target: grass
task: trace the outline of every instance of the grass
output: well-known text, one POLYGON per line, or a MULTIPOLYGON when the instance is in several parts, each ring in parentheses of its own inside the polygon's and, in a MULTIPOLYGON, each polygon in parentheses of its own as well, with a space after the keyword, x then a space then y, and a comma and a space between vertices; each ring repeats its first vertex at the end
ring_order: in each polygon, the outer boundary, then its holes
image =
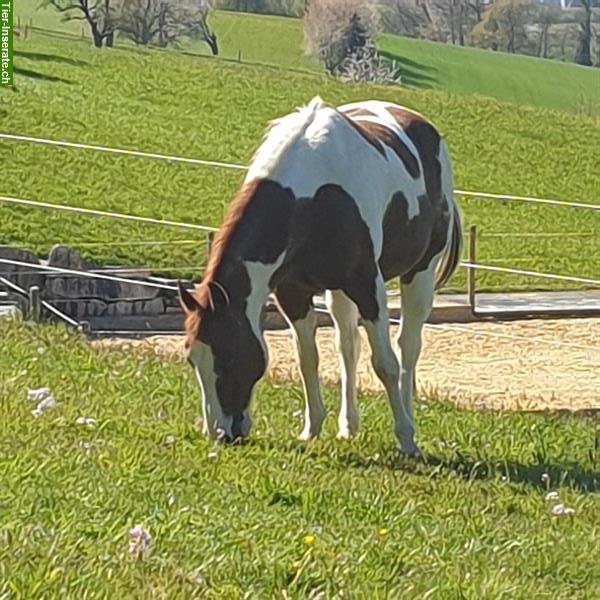
MULTIPOLYGON (((574 417, 460 411, 434 398, 417 402, 418 435, 427 463, 402 460, 394 449, 388 408, 382 397, 362 397, 363 430, 352 443, 337 442, 331 415, 321 440, 305 445, 293 439, 301 424, 290 417, 302 404, 298 388, 262 382, 254 405, 255 425, 252 441, 246 446, 216 449, 196 431, 194 420, 199 411, 198 394, 190 369, 180 361, 131 352, 92 348, 84 339, 59 327, 41 326, 0 320, 4 362, 0 374, 0 594, 13 598, 52 597, 226 598, 259 597, 344 597, 593 598, 600 594, 599 537, 600 485, 593 422, 574 417), (133 561, 127 554, 128 530, 138 523, 153 535, 153 552, 144 560, 133 561), (33 420, 27 389, 49 386, 59 407, 33 420), (555 489, 564 503, 576 511, 572 517, 552 518, 545 494, 555 489), (97 424, 89 428, 75 424, 78 417, 95 417, 97 424), (540 481, 544 472, 550 475, 549 485, 540 481)), ((326 391, 326 404, 335 413, 336 392, 326 391)))
MULTIPOLYGON (((0 129, 22 134, 247 164, 261 139, 268 121, 303 104, 317 94, 334 104, 376 96, 404 104, 431 117, 446 137, 454 160, 456 184, 458 188, 599 202, 600 177, 595 157, 600 154, 600 123, 594 119, 501 103, 492 99, 472 98, 439 92, 343 85, 324 76, 232 63, 168 51, 121 49, 96 52, 86 43, 37 35, 16 45, 17 91, 1 90, 0 129)), ((217 226, 241 178, 241 173, 133 158, 7 142, 0 145, 4 172, 0 193, 20 197, 217 226)), ((480 262, 600 279, 598 221, 589 212, 462 200, 466 224, 477 224, 482 234, 479 255, 480 262), (496 237, 505 232, 513 237, 496 237)), ((114 264, 146 264, 167 273, 200 275, 204 244, 126 246, 124 242, 193 240, 199 237, 183 232, 2 206, 1 243, 22 244, 42 254, 58 242, 80 247, 87 257, 114 264)), ((482 289, 552 289, 565 284, 485 273, 479 278, 482 289)), ((452 289, 462 289, 466 277, 461 270, 453 280, 452 289)))
POLYGON ((600 117, 600 73, 597 69, 583 68, 573 64, 471 48, 459 47, 395 36, 381 36, 378 45, 383 55, 398 60, 402 81, 407 85, 418 88, 441 89, 457 94, 493 97, 503 101, 564 111, 571 113, 600 117))
MULTIPOLYGON (((381 35, 376 42, 383 55, 398 60, 404 85, 415 88, 445 90, 455 94, 486 96, 513 103, 558 110, 588 116, 600 116, 600 74, 597 69, 583 68, 570 63, 454 46, 390 35, 381 35)), ((318 63, 304 54, 302 23, 299 19, 262 15, 215 11, 209 21, 218 36, 221 58, 237 59, 240 52, 243 61, 273 64, 290 69, 320 70, 318 63)), ((87 28, 78 21, 62 22, 58 13, 50 8, 38 10, 39 0, 20 0, 14 11, 26 22, 31 19, 35 26, 82 36, 88 36, 87 28)), ((204 44, 184 42, 180 48, 204 54, 210 53, 204 44)))

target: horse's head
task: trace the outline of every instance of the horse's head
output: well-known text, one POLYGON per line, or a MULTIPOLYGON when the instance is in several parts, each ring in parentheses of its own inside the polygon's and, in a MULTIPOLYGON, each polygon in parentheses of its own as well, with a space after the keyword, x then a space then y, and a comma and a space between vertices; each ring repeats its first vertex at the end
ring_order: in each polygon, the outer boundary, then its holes
POLYGON ((246 303, 237 303, 230 299, 225 289, 215 282, 201 284, 193 295, 179 285, 179 298, 186 315, 186 330, 185 351, 187 360, 194 369, 201 392, 204 417, 204 433, 213 438, 231 441, 247 437, 251 427, 249 409, 253 388, 266 369, 266 357, 262 343, 253 329, 246 313, 246 303))

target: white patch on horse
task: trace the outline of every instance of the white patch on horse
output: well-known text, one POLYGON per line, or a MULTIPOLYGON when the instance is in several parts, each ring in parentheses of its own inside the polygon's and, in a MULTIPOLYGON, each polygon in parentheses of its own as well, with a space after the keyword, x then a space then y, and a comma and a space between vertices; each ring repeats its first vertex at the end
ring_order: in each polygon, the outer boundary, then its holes
POLYGON ((224 413, 217 395, 216 386, 216 375, 214 369, 214 361, 212 349, 207 345, 197 340, 190 349, 189 358, 193 363, 197 382, 201 392, 203 417, 203 433, 214 439, 218 438, 222 433, 230 438, 232 431, 233 418, 224 413))

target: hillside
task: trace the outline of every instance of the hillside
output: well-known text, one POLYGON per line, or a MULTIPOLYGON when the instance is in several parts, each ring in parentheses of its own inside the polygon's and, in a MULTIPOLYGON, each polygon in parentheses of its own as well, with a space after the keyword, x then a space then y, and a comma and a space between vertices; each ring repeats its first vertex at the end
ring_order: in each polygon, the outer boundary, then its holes
POLYGON ((438 43, 395 36, 382 36, 378 44, 383 55, 398 61, 403 83, 419 88, 448 90, 453 93, 493 97, 504 101, 565 111, 578 114, 594 116, 600 115, 600 69, 586 68, 577 65, 530 57, 448 45, 442 46, 438 43))
MULTIPOLYGON (((600 69, 590 69, 560 62, 459 47, 394 36, 381 36, 377 42, 383 54, 399 61, 404 85, 411 87, 445 90, 460 94, 489 96, 504 101, 592 116, 600 116, 600 69)), ((302 25, 298 19, 270 16, 216 11, 210 18, 210 22, 218 36, 222 58, 237 59, 240 52, 243 61, 271 64, 294 69, 320 70, 318 63, 304 55, 302 47, 303 40, 302 25)), ((25 20, 32 19, 35 26, 66 32, 80 36, 88 31, 80 21, 62 22, 58 13, 48 8, 37 10, 39 0, 20 0, 15 7, 16 15, 25 20)), ((182 43, 181 50, 208 55, 208 49, 202 44, 192 44, 182 43)))
MULTIPOLYGON (((592 202, 599 201, 600 177, 595 158, 600 154, 600 123, 591 119, 440 92, 343 85, 321 75, 288 72, 165 51, 125 49, 97 52, 86 43, 36 35, 16 46, 17 91, 2 90, 1 130, 21 134, 246 164, 262 138, 267 122, 300 106, 318 94, 333 104, 374 97, 388 99, 418 110, 433 119, 447 139, 454 161, 457 187, 502 193, 526 194, 592 202)), ((2 194, 41 200, 218 226, 224 210, 241 178, 239 172, 7 142, 0 144, 4 166, 2 194)), ((482 262, 600 278, 600 265, 597 260, 598 225, 586 212, 461 200, 466 224, 477 224, 482 232, 479 257, 482 262)), ((55 242, 71 243, 98 260, 132 264, 142 263, 172 273, 191 272, 198 277, 204 245, 130 246, 128 242, 189 240, 195 236, 173 230, 157 229, 2 207, 2 243, 21 243, 44 253, 55 242)), ((559 284, 482 274, 481 283, 490 289, 512 287, 546 287, 559 284)), ((464 285, 464 270, 455 277, 454 287, 464 285)))

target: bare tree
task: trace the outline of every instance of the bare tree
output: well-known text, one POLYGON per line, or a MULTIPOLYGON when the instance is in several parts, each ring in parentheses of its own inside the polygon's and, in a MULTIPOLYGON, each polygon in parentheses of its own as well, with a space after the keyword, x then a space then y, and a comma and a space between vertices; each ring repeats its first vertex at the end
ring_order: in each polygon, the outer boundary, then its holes
POLYGON ((154 44, 160 47, 165 47, 186 36, 191 38, 198 39, 208 44, 213 55, 218 54, 218 46, 216 36, 211 30, 207 21, 211 6, 205 2, 180 2, 176 0, 125 0, 119 19, 118 26, 123 35, 140 45, 154 44))
POLYGON ((592 0, 581 0, 581 4, 582 6, 579 27, 579 37, 578 46, 575 59, 575 62, 581 65, 588 66, 592 65, 591 53, 592 33, 592 0))
POLYGON ((538 42, 537 55, 543 58, 547 58, 550 44, 550 33, 551 27, 560 21, 560 10, 556 7, 548 5, 540 5, 537 9, 536 19, 539 27, 539 38, 538 42))
POLYGON ((378 27, 382 30, 390 33, 412 37, 420 37, 424 27, 431 23, 431 17, 427 3, 423 0, 381 0, 374 5, 376 11, 378 27))
POLYGON ((116 21, 116 17, 115 2, 111 4, 111 0, 46 0, 41 6, 51 6, 61 13, 63 21, 80 20, 88 23, 94 44, 98 49, 104 46, 113 47, 116 21))
POLYGON ((336 73, 343 61, 357 48, 366 44, 371 23, 371 12, 362 0, 311 0, 303 20, 305 41, 307 52, 316 57, 322 62, 328 72, 332 74, 336 73))
POLYGON ((471 38, 474 44, 485 47, 489 47, 495 50, 502 49, 507 52, 514 53, 523 47, 527 41, 525 26, 531 22, 534 9, 533 4, 528 0, 498 0, 484 14, 481 22, 473 28, 471 38))

